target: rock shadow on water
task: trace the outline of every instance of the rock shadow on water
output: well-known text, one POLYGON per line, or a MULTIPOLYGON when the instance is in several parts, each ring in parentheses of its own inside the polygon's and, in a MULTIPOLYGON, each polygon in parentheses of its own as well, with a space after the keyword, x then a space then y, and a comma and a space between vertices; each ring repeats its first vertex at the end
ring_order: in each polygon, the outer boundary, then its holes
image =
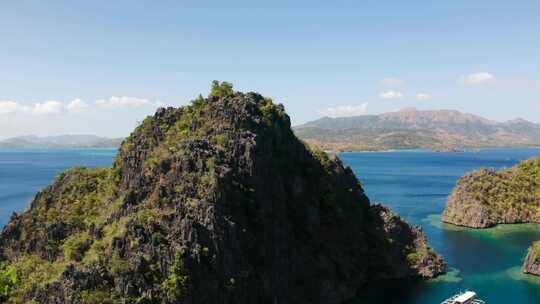
POLYGON ((373 283, 367 285, 358 292, 357 298, 345 304, 371 304, 376 303, 395 304, 416 303, 417 299, 423 295, 430 289, 429 283, 421 280, 411 279, 401 279, 397 280, 387 280, 373 283))

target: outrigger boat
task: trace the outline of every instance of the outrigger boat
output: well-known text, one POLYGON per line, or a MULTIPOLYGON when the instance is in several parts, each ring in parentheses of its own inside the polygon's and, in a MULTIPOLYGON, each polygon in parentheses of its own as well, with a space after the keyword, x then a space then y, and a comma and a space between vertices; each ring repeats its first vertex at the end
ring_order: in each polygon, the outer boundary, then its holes
POLYGON ((476 293, 472 291, 467 291, 453 296, 450 298, 442 302, 441 304, 485 304, 486 302, 478 298, 476 293))

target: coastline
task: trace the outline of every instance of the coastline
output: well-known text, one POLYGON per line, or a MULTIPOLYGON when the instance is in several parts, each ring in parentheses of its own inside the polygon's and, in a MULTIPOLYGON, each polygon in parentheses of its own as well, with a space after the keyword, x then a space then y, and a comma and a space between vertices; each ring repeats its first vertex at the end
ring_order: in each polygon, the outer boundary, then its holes
POLYGON ((399 152, 422 152, 445 153, 454 153, 477 152, 491 150, 491 151, 496 150, 519 149, 536 149, 540 150, 540 146, 506 146, 504 147, 484 147, 470 148, 466 148, 455 150, 446 150, 423 148, 411 148, 413 149, 406 148, 402 149, 398 148, 386 149, 371 149, 367 150, 357 149, 334 150, 328 149, 323 150, 327 153, 343 154, 346 153, 376 153, 399 152))
POLYGON ((102 150, 106 150, 115 151, 119 149, 119 147, 65 147, 59 148, 53 147, 55 148, 0 148, 0 153, 20 153, 31 152, 35 153, 46 152, 56 152, 75 151, 102 150))

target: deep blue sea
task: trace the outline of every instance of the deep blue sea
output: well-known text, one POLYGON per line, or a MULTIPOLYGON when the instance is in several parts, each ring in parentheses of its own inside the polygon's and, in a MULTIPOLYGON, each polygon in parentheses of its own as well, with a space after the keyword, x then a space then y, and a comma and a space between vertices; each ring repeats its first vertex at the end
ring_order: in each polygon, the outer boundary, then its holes
MULTIPOLYGON (((530 242, 540 239, 540 225, 504 225, 484 230, 474 230, 441 224, 440 217, 448 195, 458 178, 466 172, 481 167, 503 168, 512 166, 521 160, 540 154, 540 149, 498 149, 455 153, 439 153, 424 151, 345 153, 339 154, 343 161, 352 168, 361 181, 372 202, 382 202, 397 212, 411 223, 422 227, 433 247, 445 257, 451 268, 450 273, 433 281, 421 282, 412 280, 387 282, 366 287, 354 304, 366 303, 437 304, 454 293, 468 289, 474 290, 489 304, 505 303, 519 304, 540 303, 540 279, 521 274, 520 267, 530 242)), ((67 168, 75 166, 110 166, 116 150, 57 150, 35 151, 0 151, 0 225, 5 225, 13 211, 20 212, 26 207, 37 191, 51 183, 56 175, 67 168)))

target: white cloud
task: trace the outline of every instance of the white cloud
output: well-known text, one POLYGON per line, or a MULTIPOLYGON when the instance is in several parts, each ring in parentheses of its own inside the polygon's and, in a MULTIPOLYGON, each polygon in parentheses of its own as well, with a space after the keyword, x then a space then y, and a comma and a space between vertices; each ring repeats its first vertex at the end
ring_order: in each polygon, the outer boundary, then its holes
POLYGON ((12 113, 18 110, 19 108, 19 104, 13 101, 0 101, 0 115, 3 114, 7 114, 12 113))
MULTIPOLYGON (((45 115, 67 113, 81 113, 91 110, 92 105, 80 99, 75 99, 68 103, 53 100, 42 102, 37 102, 32 104, 24 105, 15 101, 3 100, 5 101, 0 100, 0 115, 7 114, 18 113, 38 115, 45 115)), ((128 107, 135 108, 148 105, 154 107, 167 106, 167 104, 158 101, 154 102, 144 99, 132 97, 112 97, 108 99, 97 100, 94 104, 102 108, 113 108, 128 107)))
POLYGON ((40 115, 57 114, 61 113, 65 110, 65 106, 62 102, 56 101, 46 101, 42 103, 39 102, 34 104, 32 108, 32 113, 40 115))
POLYGON ((318 113, 323 116, 332 117, 344 117, 364 115, 367 114, 368 102, 357 105, 347 105, 334 107, 330 107, 322 110, 319 110, 318 113))
POLYGON ((424 93, 420 93, 416 95, 416 100, 421 101, 427 101, 432 99, 432 96, 429 94, 424 93))
POLYGON ((384 78, 381 82, 382 85, 391 86, 400 86, 405 85, 405 81, 401 79, 392 77, 387 77, 389 78, 384 78))
POLYGON ((461 76, 459 79, 459 82, 466 85, 475 85, 489 83, 495 81, 496 77, 492 74, 487 72, 478 72, 480 73, 475 73, 461 76))
POLYGON ((66 109, 70 112, 79 113, 87 111, 89 109, 89 105, 87 103, 80 99, 73 99, 66 107, 66 109))
POLYGON ((540 80, 538 80, 534 83, 538 86, 540 86, 540 80))
POLYGON ((401 92, 395 91, 386 91, 388 92, 383 92, 379 94, 379 97, 382 99, 400 99, 404 96, 403 95, 401 92))
POLYGON ((148 100, 139 98, 123 96, 124 97, 116 97, 114 96, 110 98, 98 100, 95 102, 97 106, 102 107, 112 108, 127 107, 140 107, 145 105, 149 103, 149 101, 148 100))

